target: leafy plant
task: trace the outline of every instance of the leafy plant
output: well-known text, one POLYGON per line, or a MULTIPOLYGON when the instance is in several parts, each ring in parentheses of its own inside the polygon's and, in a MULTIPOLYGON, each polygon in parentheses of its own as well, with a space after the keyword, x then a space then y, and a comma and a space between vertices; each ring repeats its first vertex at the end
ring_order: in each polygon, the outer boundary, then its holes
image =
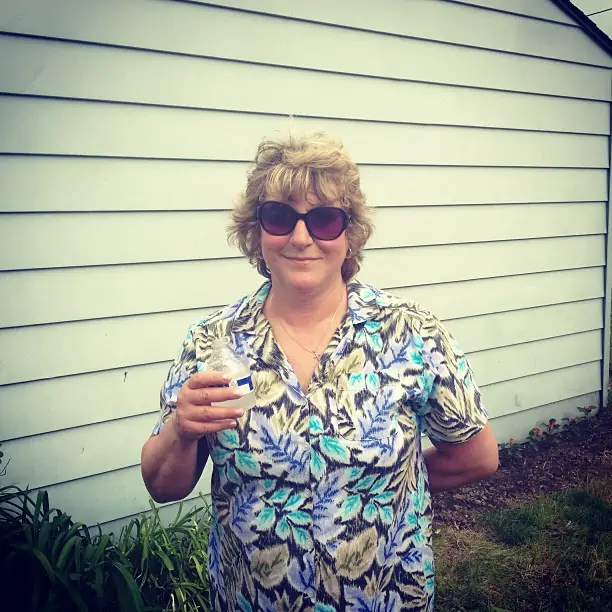
POLYGON ((510 438, 507 443, 500 443, 498 446, 500 451, 504 451, 506 455, 512 457, 521 456, 523 448, 521 444, 517 443, 514 438, 510 438))
POLYGON ((581 435, 585 427, 590 427, 589 415, 596 409, 593 407, 579 407, 578 411, 583 415, 576 417, 565 417, 559 420, 553 418, 546 422, 542 422, 528 431, 527 438, 524 442, 518 442, 512 438, 498 445, 500 453, 500 461, 502 465, 512 464, 523 459, 526 453, 532 449, 537 450, 561 444, 564 440, 581 435))
POLYGON ((157 612, 179 610, 186 612, 208 610, 207 550, 210 512, 205 498, 201 495, 202 505, 185 513, 181 502, 175 520, 166 525, 160 516, 158 507, 150 499, 151 513, 133 518, 116 539, 113 534, 103 534, 100 528, 93 534, 84 523, 73 522, 70 516, 59 510, 50 508, 47 491, 40 491, 34 496, 30 491, 10 486, 0 488, 0 586, 3 610, 58 612, 157 612))
POLYGON ((150 500, 151 514, 137 516, 121 531, 117 545, 122 555, 130 559, 135 571, 134 575, 145 601, 155 609, 172 610, 180 610, 186 612, 208 610, 209 593, 207 564, 210 512, 207 500, 200 493, 201 504, 183 515, 183 503, 180 504, 175 518, 170 524, 165 525, 155 504, 150 500))
POLYGON ((9 610, 61 612, 97 610, 101 612, 115 610, 127 612, 144 610, 144 604, 132 572, 130 561, 113 546, 109 535, 103 534, 92 535, 85 524, 73 522, 70 516, 56 509, 50 509, 47 491, 39 491, 34 499, 30 493, 13 486, 0 488, 0 548, 2 552, 0 570, 0 588, 9 610))
POLYGON ((535 427, 528 432, 528 442, 533 446, 537 448, 543 446, 557 445, 567 436, 571 436, 578 433, 578 429, 587 418, 589 414, 596 409, 592 407, 578 407, 578 411, 585 415, 577 418, 575 417, 571 418, 565 417, 560 422, 553 418, 546 423, 541 423, 539 427, 535 427), (561 437, 555 434, 563 434, 561 437))

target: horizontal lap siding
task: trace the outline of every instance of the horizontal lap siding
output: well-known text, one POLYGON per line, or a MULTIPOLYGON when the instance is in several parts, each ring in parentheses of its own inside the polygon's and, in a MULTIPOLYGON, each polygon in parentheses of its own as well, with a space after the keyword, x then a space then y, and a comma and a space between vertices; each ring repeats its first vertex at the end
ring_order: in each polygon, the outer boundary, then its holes
MULTIPOLYGON (((0 259, 0 270, 24 270, 40 268, 68 267, 228 258, 240 256, 235 247, 228 244, 226 237, 219 229, 231 221, 228 212, 207 212, 127 213, 98 213, 5 215, 0 230, 0 241, 4 246, 0 259), (177 235, 193 237, 183 242, 167 241, 167 234, 170 224, 177 235), (20 247, 29 241, 33 244, 27 251, 20 247), (142 238, 136 241, 133 237, 140 234, 142 238)), ((376 233, 368 244, 369 249, 498 241, 545 237, 588 235, 599 234, 606 221, 606 202, 580 203, 435 207, 379 208, 373 217, 376 225, 376 233)))
POLYGON ((451 282, 457 279, 464 280, 502 275, 599 265, 603 265, 605 258, 603 236, 591 236, 590 237, 546 239, 458 245, 429 246, 410 249, 398 249, 390 258, 385 251, 373 251, 364 263, 363 274, 376 284, 391 287, 400 287, 406 284, 406 269, 410 270, 409 281, 419 284, 432 283, 434 277, 440 282, 451 282), (581 252, 582 247, 588 252, 581 252))
POLYGON ((607 0, 576 0, 571 2, 580 10, 586 14, 591 14, 595 22, 602 14, 606 14, 604 11, 610 7, 607 0), (593 13, 598 13, 594 16, 593 13), (580 8, 581 5, 584 8, 580 8))
MULTIPOLYGON (((227 210, 236 197, 238 187, 245 179, 248 164, 240 162, 122 159, 50 156, 0 156, 0 208, 8 212, 144 211, 227 210)), ((424 206, 470 204, 607 201, 607 169, 595 169, 423 166, 399 166, 367 165, 361 167, 362 183, 371 206, 424 206)))
POLYGON ((434 124, 513 128, 607 134, 607 103, 500 91, 443 86, 432 83, 417 83, 249 64, 212 59, 189 57, 9 36, 0 36, 0 58, 20 57, 20 71, 0 70, 0 90, 8 93, 163 105, 167 106, 308 116, 434 124), (100 75, 95 79, 74 80, 74 69, 81 73, 100 75), (269 95, 277 82, 282 82, 284 87, 269 95), (248 109, 242 99, 248 90, 248 109), (43 73, 38 69, 42 62, 46 67, 43 73))
POLYGON ((0 210, 0 360, 0 406, 10 479, 35 487, 50 487, 53 502, 87 523, 109 523, 148 508, 138 466, 141 446, 155 421, 160 384, 189 324, 256 287, 262 280, 224 239, 224 228, 258 140, 292 124, 300 130, 325 129, 342 138, 361 169, 364 188, 375 213, 377 231, 368 247, 361 279, 423 304, 442 318, 467 351, 499 437, 517 436, 540 416, 591 404, 601 386, 610 84, 610 58, 550 2, 496 0, 443 2, 386 0, 385 6, 355 8, 346 0, 290 6, 280 1, 163 2, 58 0, 52 8, 41 0, 10 0, 0 6, 0 210))
POLYGON ((604 50, 594 45, 585 33, 577 27, 561 28, 557 23, 534 19, 526 20, 519 16, 498 13, 447 1, 415 0, 389 0, 383 12, 375 3, 368 3, 359 11, 355 11, 351 0, 336 0, 332 5, 324 0, 315 0, 301 6, 293 6, 281 0, 193 0, 203 3, 301 19, 305 19, 327 24, 340 25, 371 31, 482 48, 612 67, 611 59, 604 50), (517 36, 519 29, 522 36, 517 36))
POLYGON ((487 166, 518 166, 604 168, 608 165, 608 138, 603 135, 575 134, 529 131, 467 128, 459 127, 303 118, 292 121, 276 116, 92 102, 10 96, 0 97, 0 114, 5 122, 0 137, 0 150, 7 153, 126 157, 244 161, 253 155, 253 143, 276 130, 294 126, 303 131, 325 130, 343 134, 343 140, 358 164, 425 164, 487 166))
MULTIPOLYGON (((590 17, 591 19, 603 32, 608 33, 612 25, 612 16, 609 11, 598 14, 595 14, 590 17)), ((606 8, 610 8, 608 5, 606 8)))
POLYGON ((550 21, 564 24, 575 27, 577 27, 573 20, 551 2, 539 2, 532 0, 454 0, 459 3, 488 9, 501 11, 550 21))
MULTIPOLYGON (((583 57, 569 62, 551 58, 517 55, 506 52, 375 33, 229 10, 184 2, 135 0, 109 0, 103 3, 92 0, 62 0, 50 5, 42 0, 28 0, 25 9, 23 0, 10 0, 0 5, 0 28, 8 32, 171 53, 330 72, 434 83, 548 94, 609 101, 611 84, 603 67, 579 63, 583 57), (57 18, 69 10, 70 19, 57 18), (343 49, 344 53, 329 51, 343 49)), ((529 19, 518 20, 510 14, 517 38, 522 38, 522 25, 529 24, 529 19)), ((574 34, 572 29, 556 25, 565 34, 574 34)), ((592 52, 601 57, 595 46, 591 43, 592 52)))
MULTIPOLYGON (((521 15, 506 15, 457 2, 433 2, 429 0, 386 0, 383 10, 375 4, 365 4, 356 10, 352 0, 336 0, 332 4, 322 0, 312 0, 306 5, 275 0, 193 0, 202 4, 200 9, 187 5, 153 6, 145 0, 106 0, 105 9, 128 18, 144 7, 152 11, 147 24, 157 29, 160 25, 159 18, 168 17, 175 24, 195 32, 197 26, 204 26, 213 34, 214 27, 229 24, 246 24, 249 16, 237 11, 276 17, 288 17, 294 20, 454 44, 610 66, 612 62, 605 52, 592 44, 582 31, 556 8, 547 7, 537 15, 540 19, 524 20, 521 15), (559 15, 570 28, 558 28, 559 15), (523 37, 518 39, 515 32, 520 28, 523 37)), ((127 32, 116 26, 113 33, 104 32, 93 24, 83 24, 78 20, 87 11, 101 10, 94 0, 59 0, 58 8, 71 11, 75 18, 71 22, 63 23, 48 19, 50 11, 41 10, 40 0, 8 0, 0 15, 0 19, 10 19, 10 25, 16 31, 27 33, 44 33, 61 37, 85 37, 107 43, 115 37, 126 37, 127 32)), ((166 44, 186 44, 170 34, 166 44)), ((129 32, 131 44, 135 44, 139 34, 129 32)), ((251 22, 270 27, 261 18, 251 22)), ((154 48, 164 48, 159 44, 154 48)))
MULTIPOLYGON (((532 409, 524 410, 493 419, 492 424, 493 431, 497 436, 506 440, 513 438, 518 441, 526 441, 528 432, 535 426, 542 426, 552 418, 558 419, 563 418, 581 418, 585 415, 578 410, 578 408, 599 406, 599 393, 586 392, 582 395, 570 397, 549 403, 539 405, 532 409)), ((601 372, 594 383, 581 385, 586 389, 592 388, 593 384, 600 384, 601 372)), ((562 371, 567 375, 573 375, 571 371, 562 371)), ((580 384, 573 384, 576 389, 580 384)))
MULTIPOLYGON (((0 319, 5 327, 109 317, 222 305, 238 299, 245 290, 256 288, 264 280, 239 257, 225 260, 209 260, 155 264, 141 264, 20 271, 0 274, 0 294, 6 297, 0 302, 0 319), (233 283, 218 283, 220 269, 233 283), (189 287, 191 291, 177 292, 159 288, 189 287)), ((605 262, 605 237, 601 235, 535 239, 527 240, 368 250, 360 277, 377 286, 391 288, 560 270, 603 266, 605 262)))
MULTIPOLYGON (((93 524, 113 521, 118 518, 133 515, 150 509, 147 492, 144 487, 140 470, 140 466, 136 465, 92 477, 87 477, 74 481, 68 481, 57 486, 47 487, 53 503, 60 507, 67 508, 79 508, 81 520, 88 524, 93 524), (112 502, 108 499, 109 491, 112 491, 112 502), (121 511, 117 512, 118 507, 121 511)), ((200 491, 208 492, 211 475, 212 463, 208 463, 194 491, 189 499, 197 499, 200 491)), ((174 517, 178 509, 178 503, 172 503, 164 506, 172 511, 165 517, 170 519, 174 517)))

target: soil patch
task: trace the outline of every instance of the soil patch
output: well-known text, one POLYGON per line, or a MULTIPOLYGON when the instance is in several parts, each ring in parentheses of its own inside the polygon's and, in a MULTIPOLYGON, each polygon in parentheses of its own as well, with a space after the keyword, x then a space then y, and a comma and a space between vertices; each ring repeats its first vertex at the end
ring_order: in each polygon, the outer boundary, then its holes
POLYGON ((472 528, 478 525, 478 515, 484 510, 522 505, 546 494, 586 484, 587 480, 612 476, 612 411, 609 407, 600 410, 596 415, 580 420, 565 431, 552 435, 536 448, 527 443, 515 448, 500 450, 500 466, 497 472, 487 479, 454 491, 441 492, 433 497, 434 517, 434 528, 445 525, 460 528, 472 528))

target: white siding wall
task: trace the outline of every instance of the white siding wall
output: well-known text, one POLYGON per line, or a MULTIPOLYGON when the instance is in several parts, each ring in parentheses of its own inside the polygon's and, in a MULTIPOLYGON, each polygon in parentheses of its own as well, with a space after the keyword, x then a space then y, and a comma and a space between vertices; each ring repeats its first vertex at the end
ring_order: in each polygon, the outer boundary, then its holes
POLYGON ((377 231, 368 249, 362 279, 424 303, 442 317, 468 351, 500 439, 520 435, 540 419, 575 412, 576 407, 596 402, 601 388, 610 123, 610 58, 550 2, 527 0, 387 0, 383 2, 246 0, 207 3, 152 0, 5 0, 0 3, 0 203, 0 421, 11 480, 50 490, 53 501, 87 523, 115 522, 148 507, 139 469, 140 449, 155 422, 159 388, 188 324, 210 309, 234 300, 258 284, 258 276, 225 242, 223 228, 259 139, 289 125, 285 115, 295 114, 298 130, 326 129, 343 139, 362 168, 364 186, 376 210, 377 231))

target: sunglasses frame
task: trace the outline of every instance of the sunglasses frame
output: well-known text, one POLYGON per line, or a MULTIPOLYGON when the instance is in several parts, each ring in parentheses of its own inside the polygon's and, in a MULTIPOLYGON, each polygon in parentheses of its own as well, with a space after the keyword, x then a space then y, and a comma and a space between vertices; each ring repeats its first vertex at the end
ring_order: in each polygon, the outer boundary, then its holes
POLYGON ((288 204, 284 202, 280 202, 275 200, 270 200, 261 202, 257 205, 256 218, 261 228, 269 234, 277 236, 283 236, 290 235, 294 230, 299 220, 303 220, 310 235, 317 240, 328 241, 336 240, 346 231, 352 219, 350 214, 341 208, 329 205, 324 205, 313 208, 306 213, 299 213, 288 204), (342 228, 338 235, 332 238, 322 238, 315 235, 310 227, 308 219, 309 215, 317 210, 331 208, 341 211, 343 218, 342 228), (267 230, 262 221, 262 209, 267 204, 278 204, 288 207, 295 215, 295 222, 289 231, 281 234, 273 233, 267 230))

